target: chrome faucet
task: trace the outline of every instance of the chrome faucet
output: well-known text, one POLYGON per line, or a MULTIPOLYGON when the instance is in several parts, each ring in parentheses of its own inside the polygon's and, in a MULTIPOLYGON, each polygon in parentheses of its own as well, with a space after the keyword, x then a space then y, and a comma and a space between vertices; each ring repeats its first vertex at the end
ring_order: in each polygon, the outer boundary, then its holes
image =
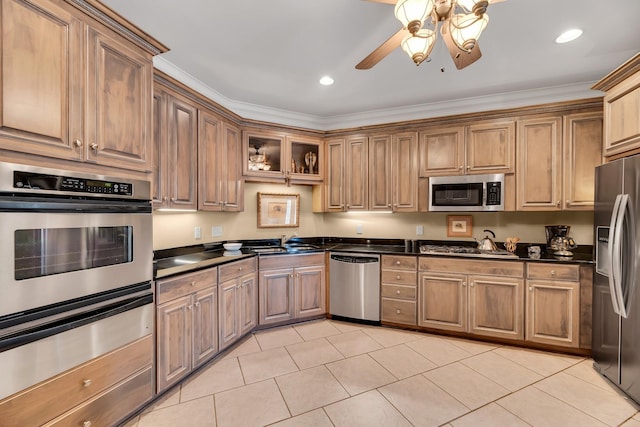
POLYGON ((283 234, 280 239, 280 245, 283 246, 287 243, 293 238, 298 236, 297 233, 293 233, 290 237, 287 237, 287 235, 283 234))

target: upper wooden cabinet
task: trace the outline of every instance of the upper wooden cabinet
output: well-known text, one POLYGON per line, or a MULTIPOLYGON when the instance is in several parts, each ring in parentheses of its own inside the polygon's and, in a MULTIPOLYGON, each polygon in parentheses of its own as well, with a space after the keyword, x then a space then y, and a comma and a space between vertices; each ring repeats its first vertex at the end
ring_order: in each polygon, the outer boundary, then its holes
POLYGON ((503 173, 513 173, 515 169, 515 121, 503 121, 480 123, 467 126, 444 127, 425 130, 420 132, 420 158, 419 171, 420 177, 472 174, 503 173))
POLYGON ((392 136, 392 148, 391 155, 392 163, 391 167, 392 177, 391 181, 393 190, 392 195, 392 210, 395 212, 416 212, 418 207, 418 134, 415 132, 402 132, 392 136))
POLYGON ((324 161, 323 141, 319 138, 293 135, 275 132, 252 130, 243 132, 243 172, 247 180, 262 182, 284 182, 304 184, 312 184, 323 181, 324 161))
POLYGON ((592 88, 606 92, 604 99, 604 155, 612 159, 628 155, 640 153, 640 52, 625 63, 598 82, 592 88))
POLYGON ((565 116, 549 116, 518 121, 517 210, 584 210, 593 209, 594 195, 594 167, 602 163, 602 116, 600 112, 570 114, 565 116))
POLYGON ((392 169, 391 164, 391 135, 387 134, 369 136, 369 165, 368 172, 369 210, 373 211, 380 210, 386 211, 391 210, 392 204, 392 187, 390 178, 392 169))
MULTIPOLYGON (((0 148, 35 155, 145 172, 150 172, 152 167, 152 56, 167 49, 147 36, 136 45, 141 32, 129 24, 124 26, 128 31, 125 37, 107 27, 100 10, 82 2, 76 5, 37 0, 4 0, 0 9, 2 23, 0 45, 2 52, 2 72, 0 118, 0 148)), ((117 21, 124 21, 114 15, 117 21)))

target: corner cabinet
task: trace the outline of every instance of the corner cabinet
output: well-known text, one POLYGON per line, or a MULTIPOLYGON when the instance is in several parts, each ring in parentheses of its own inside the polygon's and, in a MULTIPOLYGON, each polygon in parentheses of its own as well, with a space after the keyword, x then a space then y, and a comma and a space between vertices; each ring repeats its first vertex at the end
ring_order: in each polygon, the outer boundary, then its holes
POLYGON ((324 178, 324 145, 322 139, 318 138, 281 133, 267 131, 247 130, 243 132, 243 173, 247 181, 264 182, 283 182, 299 184, 313 184, 322 182, 324 178))
POLYGON ((605 91, 604 104, 604 155, 610 160, 621 157, 640 153, 640 53, 638 53, 593 86, 593 89, 605 91))
POLYGON ((2 2, 2 33, 0 48, 2 52, 2 99, 0 123, 0 148, 22 153, 59 159, 77 161, 140 172, 150 172, 152 167, 152 83, 153 73, 152 56, 167 49, 147 36, 143 39, 140 31, 115 15, 115 19, 103 17, 100 11, 89 6, 39 1, 8 0, 2 2), (115 21, 128 31, 126 38, 102 23, 115 21))
POLYGON ((259 325, 265 325, 285 323, 290 321, 322 316, 326 314, 325 253, 313 253, 298 255, 274 255, 260 256, 259 265, 259 325))

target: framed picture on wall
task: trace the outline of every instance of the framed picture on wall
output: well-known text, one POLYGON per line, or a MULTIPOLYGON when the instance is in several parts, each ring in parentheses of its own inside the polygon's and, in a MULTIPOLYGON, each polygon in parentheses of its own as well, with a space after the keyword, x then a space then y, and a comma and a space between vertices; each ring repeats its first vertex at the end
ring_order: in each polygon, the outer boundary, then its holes
POLYGON ((447 237, 472 237, 472 215, 447 215, 447 237))
POLYGON ((258 193, 258 228, 298 227, 299 227, 300 194, 286 194, 264 193, 258 193))

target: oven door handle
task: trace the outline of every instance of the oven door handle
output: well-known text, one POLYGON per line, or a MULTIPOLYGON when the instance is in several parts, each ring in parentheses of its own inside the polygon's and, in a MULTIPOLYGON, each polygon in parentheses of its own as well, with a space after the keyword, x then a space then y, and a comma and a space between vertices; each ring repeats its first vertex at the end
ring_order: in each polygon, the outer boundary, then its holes
POLYGON ((30 329, 22 331, 0 338, 0 352, 4 351, 52 336, 88 324, 128 311, 147 304, 153 303, 153 294, 146 295, 137 297, 122 301, 116 304, 112 304, 89 312, 76 315, 69 318, 56 321, 30 329))
POLYGON ((52 212, 75 213, 152 213, 151 201, 131 200, 124 201, 118 200, 100 200, 44 197, 28 197, 22 196, 4 197, 0 196, 0 212, 52 212))

